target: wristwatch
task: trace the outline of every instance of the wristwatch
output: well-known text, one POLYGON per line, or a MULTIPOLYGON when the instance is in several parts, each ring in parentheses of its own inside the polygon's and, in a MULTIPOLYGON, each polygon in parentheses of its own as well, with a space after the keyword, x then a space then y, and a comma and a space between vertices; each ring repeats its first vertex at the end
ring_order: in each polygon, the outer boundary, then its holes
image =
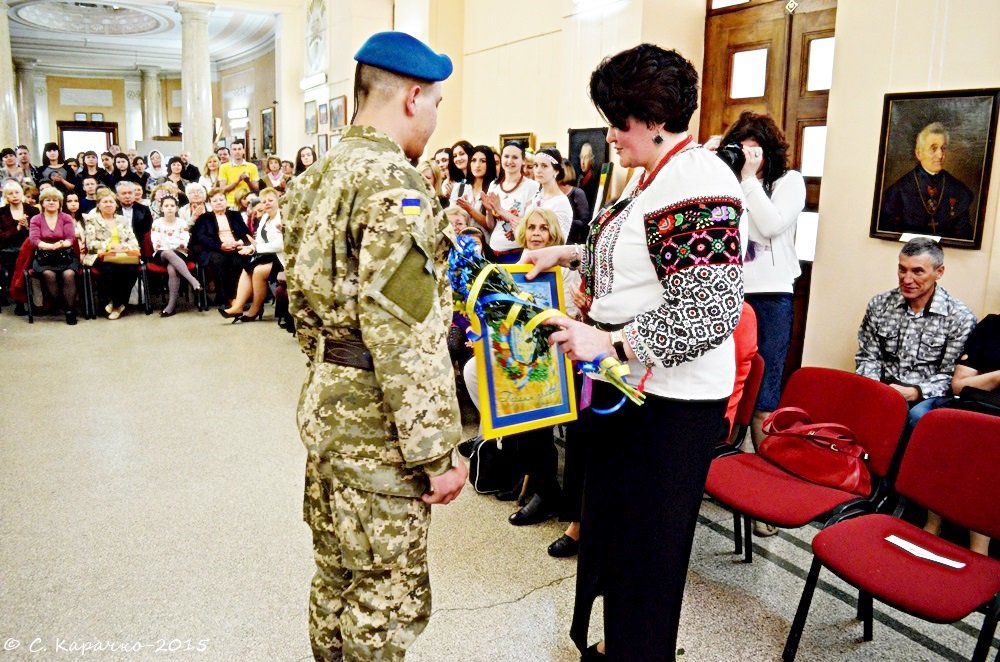
POLYGON ((616 330, 609 333, 613 347, 617 356, 618 360, 626 364, 629 360, 625 350, 625 345, 624 336, 621 330, 616 330))
POLYGON ((573 245, 574 255, 573 259, 569 262, 568 267, 571 270, 578 270, 581 265, 581 249, 579 245, 573 245))

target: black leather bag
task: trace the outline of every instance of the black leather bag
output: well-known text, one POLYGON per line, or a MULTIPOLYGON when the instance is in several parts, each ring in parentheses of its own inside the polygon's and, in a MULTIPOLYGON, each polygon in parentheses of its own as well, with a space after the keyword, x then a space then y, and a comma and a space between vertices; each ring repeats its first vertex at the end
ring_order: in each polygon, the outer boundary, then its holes
POLYGON ((505 445, 502 437, 497 439, 478 439, 474 442, 469 459, 469 482, 477 492, 483 494, 492 494, 510 488, 515 478, 515 449, 509 444, 505 445))
POLYGON ((71 247, 59 250, 35 250, 34 259, 38 265, 45 269, 60 270, 69 269, 75 259, 75 254, 71 247))

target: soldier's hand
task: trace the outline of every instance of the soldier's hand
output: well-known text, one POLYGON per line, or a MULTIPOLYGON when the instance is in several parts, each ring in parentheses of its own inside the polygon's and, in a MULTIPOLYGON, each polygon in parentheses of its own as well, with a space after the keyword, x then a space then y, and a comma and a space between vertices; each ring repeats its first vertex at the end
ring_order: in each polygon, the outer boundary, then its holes
POLYGON ((448 471, 438 476, 429 478, 431 490, 420 497, 425 503, 445 505, 456 499, 465 485, 468 475, 468 469, 463 460, 459 459, 458 464, 448 471))

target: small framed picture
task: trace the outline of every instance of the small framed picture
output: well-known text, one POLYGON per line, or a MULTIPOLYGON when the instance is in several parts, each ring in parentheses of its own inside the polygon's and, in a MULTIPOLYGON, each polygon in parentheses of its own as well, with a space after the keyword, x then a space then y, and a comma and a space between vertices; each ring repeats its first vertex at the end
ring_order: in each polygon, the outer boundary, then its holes
POLYGON ((534 151, 536 148, 536 139, 534 133, 530 132, 523 132, 521 133, 500 134, 498 147, 501 151, 504 145, 509 141, 519 141, 528 148, 534 151))
POLYGON ((273 154, 275 151, 275 121, 274 106, 261 110, 261 133, 262 147, 265 154, 273 154))
POLYGON ((328 134, 319 134, 317 138, 317 157, 321 158, 325 155, 329 148, 329 138, 328 134))
POLYGON ((328 104, 319 104, 318 109, 318 122, 319 126, 327 126, 329 122, 328 104))
MULTIPOLYGON (((506 328, 503 320, 482 329, 482 338, 473 344, 477 377, 483 438, 492 438, 575 420, 577 416, 572 363, 554 345, 539 356, 534 356, 531 334, 523 331, 522 327, 506 328)), ((503 265, 523 292, 530 294, 537 305, 564 310, 562 275, 559 269, 543 272, 531 282, 525 279, 531 265, 503 265)))
POLYGON ((317 107, 316 101, 308 101, 304 103, 305 123, 305 134, 316 134, 318 126, 317 107))
POLYGON ((74 114, 74 121, 82 122, 88 121, 88 114, 79 112, 74 114))
POLYGON ((104 113, 90 113, 90 121, 95 122, 104 122, 104 113))
POLYGON ((330 100, 330 128, 336 128, 347 125, 347 98, 345 94, 341 96, 330 100))

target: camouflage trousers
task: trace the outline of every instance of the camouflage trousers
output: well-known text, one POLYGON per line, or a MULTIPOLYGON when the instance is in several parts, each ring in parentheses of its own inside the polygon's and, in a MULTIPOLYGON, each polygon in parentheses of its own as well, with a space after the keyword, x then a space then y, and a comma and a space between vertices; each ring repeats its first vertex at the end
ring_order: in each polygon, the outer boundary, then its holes
POLYGON ((306 465, 304 515, 312 530, 316 570, 311 586, 309 630, 314 657, 318 661, 388 661, 403 660, 407 648, 425 628, 431 612, 431 598, 427 560, 427 537, 430 521, 430 507, 419 499, 376 494, 347 486, 322 467, 318 457, 311 453, 306 465))

